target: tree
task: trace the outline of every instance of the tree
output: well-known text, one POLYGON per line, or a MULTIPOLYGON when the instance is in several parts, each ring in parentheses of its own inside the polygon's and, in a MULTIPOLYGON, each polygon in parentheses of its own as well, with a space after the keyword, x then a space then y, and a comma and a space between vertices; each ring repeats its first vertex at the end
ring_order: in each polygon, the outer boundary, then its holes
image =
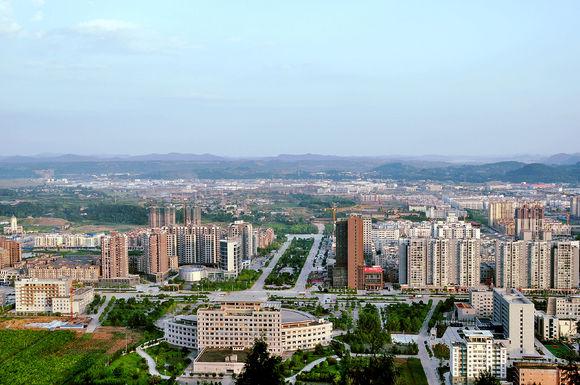
POLYGON ((370 352, 375 355, 384 346, 387 341, 387 333, 383 330, 380 317, 376 306, 367 303, 359 314, 358 329, 358 333, 361 337, 363 343, 370 346, 370 352))
POLYGON ((491 371, 486 370, 481 372, 480 373, 475 379, 473 385, 501 385, 500 381, 491 373, 491 371))
POLYGON ((579 358, 574 352, 568 351, 563 358, 567 361, 565 365, 561 368, 562 370, 562 382, 567 384, 574 385, 580 385, 580 374, 577 362, 579 358))
POLYGON ((256 340, 252 349, 248 357, 243 370, 238 377, 236 381, 236 385, 283 385, 284 381, 280 367, 281 363, 281 357, 272 356, 268 351, 268 346, 266 342, 262 340, 256 340))
POLYGON ((450 358, 450 350, 448 346, 446 344, 438 343, 433 348, 433 353, 436 358, 447 360, 450 358))
POLYGON ((393 355, 385 355, 366 357, 357 357, 351 358, 348 353, 341 360, 339 366, 340 378, 339 385, 393 385, 397 384, 399 373, 394 363, 393 355))

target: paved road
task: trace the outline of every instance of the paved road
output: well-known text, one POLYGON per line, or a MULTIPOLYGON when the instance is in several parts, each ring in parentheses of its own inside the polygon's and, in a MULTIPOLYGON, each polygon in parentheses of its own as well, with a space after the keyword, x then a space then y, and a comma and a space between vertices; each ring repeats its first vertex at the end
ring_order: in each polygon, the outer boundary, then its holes
POLYGON ((144 358, 147 362, 150 374, 153 375, 159 376, 164 379, 169 379, 170 377, 169 376, 160 374, 156 368, 156 364, 153 358, 144 351, 141 347, 137 347, 136 351, 138 355, 144 358))
MULTIPOLYGON (((316 360, 310 363, 297 373, 291 377, 289 377, 285 379, 286 383, 290 383, 293 384, 296 382, 296 378, 299 374, 303 372, 307 372, 311 370, 317 365, 322 362, 326 360, 328 357, 324 357, 316 360)), ((333 356, 331 357, 337 358, 337 356, 333 356)))
POLYGON ((300 292, 306 290, 306 286, 308 278, 310 273, 314 270, 313 261, 317 254, 320 243, 322 239, 322 234, 312 235, 314 242, 303 267, 298 278, 294 290, 300 292))
POLYGON ((425 340, 429 343, 429 333, 428 322, 433 314, 437 303, 442 299, 437 299, 433 298, 433 302, 432 307, 424 321, 419 333, 417 342, 419 350, 418 357, 422 363, 429 385, 439 385, 440 383, 437 368, 439 365, 439 361, 436 357, 430 358, 424 344, 425 340))
POLYGON ((86 332, 92 333, 93 332, 98 328, 101 326, 99 319, 100 316, 103 312, 110 300, 110 296, 107 296, 103 294, 100 295, 106 297, 106 299, 104 302, 101 306, 96 314, 91 315, 92 319, 88 325, 87 326, 86 332))
POLYGON ((271 273, 274 267, 277 263, 292 241, 293 237, 288 236, 287 240, 279 250, 277 251, 267 267, 264 268, 262 275, 258 278, 254 284, 248 291, 255 291, 262 292, 264 289, 264 285, 266 277, 271 273))

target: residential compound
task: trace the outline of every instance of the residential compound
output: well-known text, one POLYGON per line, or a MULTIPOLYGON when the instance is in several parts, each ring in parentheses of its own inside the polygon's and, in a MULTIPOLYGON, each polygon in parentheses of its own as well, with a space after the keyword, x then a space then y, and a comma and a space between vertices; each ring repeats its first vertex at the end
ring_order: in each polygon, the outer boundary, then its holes
POLYGON ((100 270, 95 261, 82 261, 71 259, 66 259, 62 256, 58 255, 47 254, 39 257, 27 260, 23 264, 23 270, 28 278, 44 280, 57 280, 66 279, 74 281, 72 282, 93 283, 98 282, 100 275, 100 270))
POLYGON ((497 241, 496 246, 496 286, 509 288, 570 289, 577 287, 579 283, 579 271, 580 267, 579 258, 579 241, 560 241, 556 242, 538 241, 523 241, 497 241))
POLYGON ((15 311, 18 313, 53 313, 70 314, 72 305, 72 313, 77 315, 83 313, 88 305, 94 300, 94 293, 92 287, 82 288, 73 290, 71 280, 25 279, 15 281, 15 300, 16 304, 15 311))
POLYGON ((279 302, 266 301, 265 298, 240 295, 220 298, 218 303, 199 309, 196 316, 179 317, 165 325, 165 336, 169 342, 178 346, 192 347, 197 346, 198 349, 228 349, 241 350, 252 347, 255 339, 264 339, 268 344, 270 353, 280 355, 287 351, 294 351, 300 349, 312 349, 318 344, 327 345, 331 342, 332 324, 325 320, 316 318, 306 313, 300 311, 282 308, 279 302))
POLYGON ((467 287, 478 286, 480 281, 480 239, 412 238, 402 243, 399 253, 399 280, 402 286, 411 287, 444 287, 450 285, 457 285, 467 287))

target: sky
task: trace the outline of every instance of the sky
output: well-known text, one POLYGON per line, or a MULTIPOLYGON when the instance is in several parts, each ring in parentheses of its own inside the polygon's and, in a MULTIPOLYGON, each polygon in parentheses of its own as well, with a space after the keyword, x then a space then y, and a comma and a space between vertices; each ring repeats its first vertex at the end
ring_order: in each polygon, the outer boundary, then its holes
POLYGON ((268 156, 283 153, 310 153, 348 155, 432 154, 449 155, 459 154, 482 155, 545 154, 580 151, 580 1, 568 1, 340 1, 238 1, 0 0, 0 155, 27 155, 41 153, 103 154, 208 153, 230 156, 268 156))

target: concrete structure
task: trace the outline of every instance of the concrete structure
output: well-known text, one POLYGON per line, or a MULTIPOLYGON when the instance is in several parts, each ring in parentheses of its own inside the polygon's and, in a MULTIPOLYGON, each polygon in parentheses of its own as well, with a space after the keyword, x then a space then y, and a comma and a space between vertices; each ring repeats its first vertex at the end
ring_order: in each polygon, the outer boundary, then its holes
POLYGON ((514 356, 535 355, 534 340, 534 304, 517 290, 513 289, 499 290, 501 289, 494 289, 493 300, 493 321, 498 324, 502 324, 504 338, 509 340, 509 353, 514 356))
POLYGON ((169 266, 167 244, 167 233, 154 229, 143 234, 144 256, 143 254, 142 272, 153 275, 166 274, 169 270, 169 266))
POLYGON ((149 212, 149 227, 152 228, 170 227, 175 225, 175 206, 161 207, 151 205, 149 212))
POLYGON ((242 269, 242 261, 241 250, 240 246, 238 242, 233 240, 220 240, 220 268, 225 271, 229 273, 234 277, 238 276, 242 269))
POLYGON ((253 242, 253 228, 252 224, 247 222, 241 221, 236 221, 228 227, 228 239, 237 239, 239 244, 240 252, 241 259, 250 259, 254 256, 253 249, 254 251, 253 242))
POLYGON ((476 330, 464 330, 460 333, 463 335, 463 340, 452 344, 450 361, 451 369, 450 367, 453 384, 459 384, 470 383, 483 371, 489 370, 497 378, 502 379, 506 379, 507 350, 503 343, 494 341, 493 335, 490 331, 476 330))
POLYGON ((4 226, 3 230, 4 234, 9 235, 19 235, 24 233, 23 228, 23 227, 18 225, 18 223, 17 218, 13 215, 11 218, 10 222, 10 226, 4 226))
POLYGON ((24 262, 24 270, 29 278, 58 280, 63 279, 69 279, 74 282, 93 283, 98 282, 100 274, 99 267, 95 264, 93 264, 88 261, 78 261, 66 259, 58 255, 44 255, 24 262))
POLYGON ((552 297, 548 298, 547 314, 555 316, 558 318, 567 319, 573 319, 576 321, 580 321, 580 296, 569 296, 565 298, 561 297, 552 297))
POLYGON ((570 199, 570 215, 574 217, 580 218, 580 196, 575 196, 570 199))
POLYGON ((372 228, 372 218, 364 215, 363 220, 363 250, 364 256, 373 256, 372 228))
POLYGON ((578 287, 579 281, 579 252, 578 241, 569 241, 567 242, 555 242, 552 253, 553 262, 552 287, 558 289, 570 289, 578 287))
POLYGON ((561 319, 553 315, 546 314, 545 312, 539 311, 535 311, 535 334, 542 340, 556 340, 562 338, 567 338, 577 334, 577 325, 575 319, 561 319))
MULTIPOLYGON (((55 313, 70 314, 71 310, 71 280, 50 280, 28 279, 23 279, 15 282, 15 290, 16 312, 35 313, 55 313)), ((72 292, 72 308, 73 314, 79 314, 84 312, 86 308, 94 299, 94 293, 91 287, 77 289, 72 292)))
MULTIPOLYGON (((73 291, 72 298, 72 314, 75 316, 84 313, 89 304, 94 300, 94 292, 92 287, 85 287, 73 291)), ((51 313, 59 313, 63 315, 71 315, 71 301, 70 294, 65 296, 57 297, 52 298, 52 306, 51 313)))
POLYGON ((537 202, 527 202, 520 205, 515 211, 515 226, 516 236, 520 239, 524 239, 524 232, 530 232, 532 239, 536 240, 540 238, 541 232, 543 232, 544 208, 542 204, 537 202))
POLYGON ((493 297, 494 293, 493 290, 470 290, 469 294, 470 294, 469 302, 472 307, 476 310, 478 316, 485 317, 493 317, 493 297))
POLYGON ((498 223, 508 220, 509 221, 513 221, 515 212, 514 209, 514 203, 509 201, 496 201, 494 202, 489 202, 488 207, 488 225, 493 228, 498 229, 498 223))
POLYGON ((183 316, 176 316, 174 319, 166 321, 164 329, 164 336, 167 342, 173 345, 193 349, 198 349, 198 332, 197 315, 185 315, 183 316))
POLYGON ((478 314, 477 315, 477 310, 470 305, 470 304, 462 302, 457 302, 453 305, 455 305, 454 311, 454 315, 457 320, 473 320, 478 314))
POLYGON ((193 373, 197 375, 208 374, 240 374, 243 370, 249 353, 249 349, 219 349, 205 348, 196 358, 193 363, 193 373))
POLYGON ((561 385, 561 372, 557 364, 524 362, 513 362, 513 369, 508 379, 515 385, 561 385))
POLYGON ((352 289, 363 289, 363 283, 364 251, 363 218, 359 216, 351 215, 348 219, 336 221, 336 262, 333 269, 333 277, 332 281, 334 287, 348 287, 352 289))
POLYGON ((279 355, 286 351, 291 351, 299 349, 312 349, 318 344, 327 345, 331 342, 332 324, 325 320, 316 318, 306 313, 288 309, 281 309, 279 302, 267 302, 264 297, 238 294, 227 297, 220 298, 220 304, 199 309, 197 314, 198 336, 198 348, 227 349, 232 348, 238 350, 249 348, 253 345, 255 339, 262 338, 268 343, 268 348, 271 353, 279 355))
POLYGON ((372 267, 363 267, 363 285, 365 290, 370 291, 378 291, 383 289, 383 268, 378 266, 372 267))
POLYGON ((202 266, 180 266, 179 269, 179 275, 181 279, 187 282, 198 282, 204 279, 208 278, 207 269, 202 266))
POLYGON ((108 236, 103 237, 101 242, 102 254, 101 267, 102 273, 102 277, 107 279, 114 278, 127 277, 129 273, 128 240, 126 235, 117 233, 112 233, 108 236))
POLYGON ((8 267, 13 267, 22 261, 22 248, 20 242, 8 239, 4 237, 0 237, 0 269, 8 267))

